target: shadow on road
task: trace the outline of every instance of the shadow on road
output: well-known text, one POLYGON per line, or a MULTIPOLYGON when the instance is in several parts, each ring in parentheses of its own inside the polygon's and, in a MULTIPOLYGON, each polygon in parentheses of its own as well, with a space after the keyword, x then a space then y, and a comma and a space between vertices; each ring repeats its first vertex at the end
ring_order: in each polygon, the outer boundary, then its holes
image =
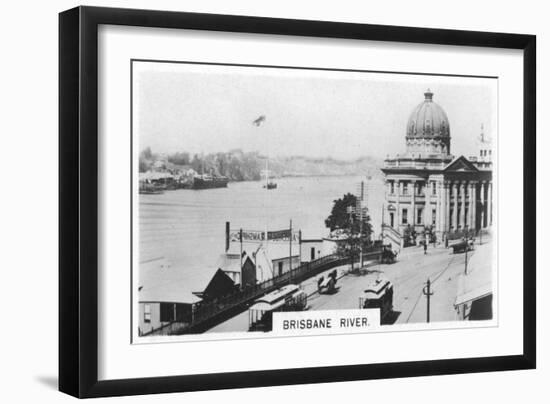
POLYGON ((329 290, 321 292, 318 292, 319 295, 331 295, 335 294, 339 291, 340 287, 341 286, 335 286, 333 290, 329 290))
POLYGON ((383 271, 379 269, 369 269, 363 268, 363 269, 351 271, 348 275, 355 276, 365 276, 371 274, 383 273, 385 271, 383 271))

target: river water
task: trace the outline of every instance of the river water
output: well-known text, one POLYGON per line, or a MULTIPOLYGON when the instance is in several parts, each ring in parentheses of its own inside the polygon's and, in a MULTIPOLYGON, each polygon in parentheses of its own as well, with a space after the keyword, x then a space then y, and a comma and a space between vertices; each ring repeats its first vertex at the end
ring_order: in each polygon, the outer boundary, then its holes
POLYGON ((323 220, 330 214, 334 199, 340 198, 346 193, 357 193, 361 182, 365 180, 365 193, 375 234, 379 234, 384 196, 383 180, 378 176, 367 182, 365 177, 354 176, 290 177, 277 179, 278 189, 264 190, 262 182, 230 182, 227 188, 200 190, 174 190, 155 195, 139 195, 139 235, 140 261, 162 257, 166 259, 185 281, 190 290, 197 290, 197 284, 204 282, 203 274, 210 274, 225 246, 225 222, 230 221, 232 229, 261 230, 287 230, 291 219, 295 230, 301 229, 303 238, 320 238, 329 234, 323 220))

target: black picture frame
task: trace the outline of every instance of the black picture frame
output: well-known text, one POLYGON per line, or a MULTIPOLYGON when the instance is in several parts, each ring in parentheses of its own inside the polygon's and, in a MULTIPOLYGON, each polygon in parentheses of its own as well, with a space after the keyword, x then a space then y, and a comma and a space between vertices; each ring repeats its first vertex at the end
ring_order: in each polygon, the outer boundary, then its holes
POLYGON ((78 7, 59 14, 59 288, 59 390, 77 397, 95 397, 313 383, 525 369, 536 368, 536 111, 536 36, 528 35, 417 28, 301 20, 143 10, 78 7), (98 28, 99 24, 267 34, 395 42, 519 49, 523 51, 523 143, 524 147, 523 166, 523 221, 523 353, 519 355, 491 357, 358 365, 212 374, 203 374, 118 380, 98 381, 98 129, 98 28))

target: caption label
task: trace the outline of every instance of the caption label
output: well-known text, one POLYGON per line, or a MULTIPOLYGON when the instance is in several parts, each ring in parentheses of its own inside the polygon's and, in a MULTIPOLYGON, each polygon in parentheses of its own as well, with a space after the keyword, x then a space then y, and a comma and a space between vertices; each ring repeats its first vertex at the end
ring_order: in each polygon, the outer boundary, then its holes
POLYGON ((365 332, 380 326, 380 309, 355 309, 353 310, 308 311, 294 312, 277 312, 273 313, 273 332, 278 334, 291 335, 300 335, 348 333, 358 333, 365 332))

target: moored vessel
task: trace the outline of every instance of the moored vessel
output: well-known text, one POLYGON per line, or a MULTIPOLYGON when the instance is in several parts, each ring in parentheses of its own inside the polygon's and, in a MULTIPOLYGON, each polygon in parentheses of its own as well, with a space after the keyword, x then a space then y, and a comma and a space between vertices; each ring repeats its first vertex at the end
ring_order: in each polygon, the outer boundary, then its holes
POLYGON ((203 189, 218 188, 222 188, 227 187, 229 181, 228 177, 222 176, 217 176, 205 174, 197 175, 193 178, 193 182, 192 189, 203 189))

